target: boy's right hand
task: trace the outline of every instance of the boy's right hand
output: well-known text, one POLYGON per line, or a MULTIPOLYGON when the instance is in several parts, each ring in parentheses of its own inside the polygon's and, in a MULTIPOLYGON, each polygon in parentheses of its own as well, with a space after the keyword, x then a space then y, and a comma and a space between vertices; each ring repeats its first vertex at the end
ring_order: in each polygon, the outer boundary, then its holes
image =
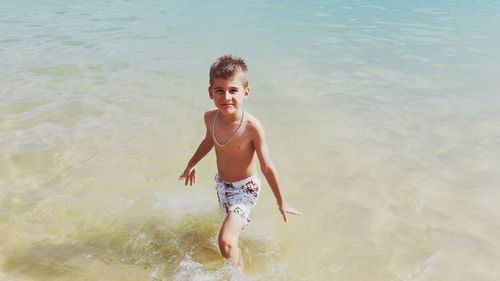
POLYGON ((187 167, 184 171, 179 177, 179 180, 185 180, 185 185, 187 186, 189 182, 190 187, 191 186, 195 183, 195 177, 196 167, 187 167))

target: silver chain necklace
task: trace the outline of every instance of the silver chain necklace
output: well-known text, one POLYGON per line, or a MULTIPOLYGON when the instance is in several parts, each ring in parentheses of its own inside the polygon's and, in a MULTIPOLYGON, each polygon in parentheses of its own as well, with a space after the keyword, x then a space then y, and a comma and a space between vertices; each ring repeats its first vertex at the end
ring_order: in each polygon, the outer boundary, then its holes
POLYGON ((218 142, 216 137, 215 130, 215 124, 218 118, 219 114, 219 110, 217 110, 212 127, 212 131, 214 143, 219 146, 222 147, 227 146, 232 140, 234 136, 239 129, 241 127, 244 115, 244 111, 242 111, 242 115, 239 123, 237 127, 232 133, 231 135, 225 143, 221 144, 218 142))

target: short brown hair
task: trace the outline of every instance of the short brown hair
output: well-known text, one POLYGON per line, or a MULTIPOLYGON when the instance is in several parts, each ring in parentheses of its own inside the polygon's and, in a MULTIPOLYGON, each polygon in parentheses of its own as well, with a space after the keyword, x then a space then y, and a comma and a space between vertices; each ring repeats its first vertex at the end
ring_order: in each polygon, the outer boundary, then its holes
MULTIPOLYGON (((231 56, 233 55, 225 55, 218 58, 212 65, 210 69, 209 75, 210 79, 210 85, 212 85, 214 79, 220 78, 227 79, 233 78, 238 72, 242 72, 246 74, 248 71, 247 66, 245 62, 242 58, 231 56)), ((248 87, 248 80, 246 77, 243 83, 244 87, 248 87)))

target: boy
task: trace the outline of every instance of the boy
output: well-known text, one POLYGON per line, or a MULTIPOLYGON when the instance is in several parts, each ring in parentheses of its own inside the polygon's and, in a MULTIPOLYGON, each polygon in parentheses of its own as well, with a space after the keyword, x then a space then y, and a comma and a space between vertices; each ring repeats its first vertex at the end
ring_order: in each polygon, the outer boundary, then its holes
POLYGON ((238 243, 239 236, 242 229, 250 220, 250 212, 255 205, 260 193, 260 180, 256 172, 254 154, 257 154, 261 169, 277 201, 278 207, 285 222, 287 222, 287 213, 300 216, 300 212, 287 205, 281 192, 275 168, 271 160, 263 129, 260 123, 255 117, 244 111, 242 107, 244 100, 248 98, 250 91, 248 86, 247 67, 243 59, 230 56, 222 56, 213 63, 210 69, 210 85, 208 89, 209 95, 217 108, 204 113, 204 120, 206 128, 206 135, 190 160, 186 168, 178 180, 184 179, 186 186, 195 183, 196 164, 215 146, 217 168, 218 172, 215 177, 217 193, 220 204, 227 214, 220 230, 218 239, 220 251, 223 257, 242 267, 242 258, 238 243))

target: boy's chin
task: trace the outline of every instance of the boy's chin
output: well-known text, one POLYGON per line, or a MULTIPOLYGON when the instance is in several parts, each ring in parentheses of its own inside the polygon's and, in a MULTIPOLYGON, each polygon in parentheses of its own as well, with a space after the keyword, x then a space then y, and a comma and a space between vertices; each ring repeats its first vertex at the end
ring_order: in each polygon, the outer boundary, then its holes
POLYGON ((233 106, 222 106, 218 108, 221 113, 224 114, 232 114, 237 112, 237 108, 233 106))

